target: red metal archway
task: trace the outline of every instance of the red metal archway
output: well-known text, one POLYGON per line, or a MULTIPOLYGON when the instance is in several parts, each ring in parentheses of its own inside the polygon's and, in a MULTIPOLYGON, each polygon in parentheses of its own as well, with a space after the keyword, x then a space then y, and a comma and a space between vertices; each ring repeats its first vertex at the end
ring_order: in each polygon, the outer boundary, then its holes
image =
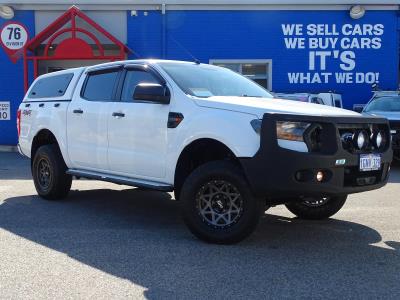
POLYGON ((121 60, 125 58, 126 53, 132 52, 128 47, 121 42, 90 18, 76 7, 74 5, 26 44, 23 55, 24 61, 24 88, 26 93, 29 85, 28 66, 29 61, 33 61, 34 73, 34 78, 38 77, 38 61, 43 60, 108 60, 110 61, 121 60), (119 51, 118 55, 106 55, 105 50, 98 38, 93 32, 98 33, 109 40, 114 45, 118 47, 119 51), (89 25, 93 33, 83 28, 77 27, 76 21, 77 17, 81 19, 89 25), (88 42, 76 35, 79 33, 92 41, 96 48, 96 53, 88 42), (35 55, 36 50, 43 44, 45 44, 43 54, 39 56, 35 55), (70 37, 65 38, 56 45, 54 45, 54 41, 59 37, 66 34, 70 37), (49 50, 55 47, 51 54, 49 50))

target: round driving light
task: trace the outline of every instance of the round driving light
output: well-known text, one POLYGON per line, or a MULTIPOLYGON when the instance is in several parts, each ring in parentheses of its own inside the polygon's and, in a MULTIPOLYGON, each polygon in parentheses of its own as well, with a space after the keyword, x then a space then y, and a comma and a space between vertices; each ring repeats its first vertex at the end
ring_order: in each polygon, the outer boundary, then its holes
POLYGON ((378 132, 377 136, 376 137, 376 144, 378 148, 380 148, 382 144, 383 138, 382 134, 380 133, 382 132, 378 132))
POLYGON ((386 143, 386 136, 384 132, 383 131, 379 131, 373 135, 372 140, 375 148, 379 148, 377 149, 384 147, 386 143))
POLYGON ((359 150, 363 149, 367 145, 367 141, 368 137, 365 131, 363 130, 361 131, 360 131, 355 134, 353 139, 356 145, 359 150))
POLYGON ((322 171, 318 171, 316 175, 316 179, 318 182, 322 182, 324 178, 324 175, 322 171))

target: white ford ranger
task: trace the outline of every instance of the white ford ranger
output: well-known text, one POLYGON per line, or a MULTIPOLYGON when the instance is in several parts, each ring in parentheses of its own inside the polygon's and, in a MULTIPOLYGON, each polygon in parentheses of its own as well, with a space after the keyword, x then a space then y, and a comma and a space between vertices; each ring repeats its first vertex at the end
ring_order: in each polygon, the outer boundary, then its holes
POLYGON ((46 199, 60 199, 67 196, 73 178, 90 178, 138 187, 175 193, 175 198, 180 201, 183 217, 193 234, 206 241, 217 243, 235 243, 245 238, 255 229, 261 214, 270 206, 283 204, 298 217, 308 219, 328 218, 336 213, 344 204, 348 194, 380 188, 386 184, 392 156, 389 125, 386 119, 375 117, 364 117, 357 113, 327 106, 274 99, 270 93, 255 83, 228 69, 199 63, 155 60, 137 60, 116 62, 62 71, 41 76, 33 82, 18 110, 19 149, 22 154, 31 158, 33 180, 39 195, 46 199))

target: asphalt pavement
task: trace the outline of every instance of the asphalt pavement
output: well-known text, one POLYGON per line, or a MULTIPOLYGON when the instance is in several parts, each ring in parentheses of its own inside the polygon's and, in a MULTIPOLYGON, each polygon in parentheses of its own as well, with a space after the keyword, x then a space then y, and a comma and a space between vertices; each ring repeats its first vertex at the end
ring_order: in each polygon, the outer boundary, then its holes
POLYGON ((204 299, 279 299, 283 298, 332 299, 342 298, 365 299, 400 299, 400 166, 393 166, 389 185, 379 190, 350 196, 344 208, 331 219, 322 221, 303 221, 296 218, 282 206, 268 210, 255 233, 242 243, 231 246, 207 245, 192 236, 179 217, 178 204, 169 193, 142 191, 134 188, 89 180, 74 180, 71 193, 66 200, 54 202, 42 200, 36 195, 30 173, 30 162, 15 153, 0 153, 0 299, 204 299))

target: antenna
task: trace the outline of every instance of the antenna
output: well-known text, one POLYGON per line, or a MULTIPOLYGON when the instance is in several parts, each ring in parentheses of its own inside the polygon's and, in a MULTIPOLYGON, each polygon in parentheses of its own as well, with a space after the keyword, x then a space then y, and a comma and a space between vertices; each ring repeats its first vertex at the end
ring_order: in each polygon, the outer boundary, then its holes
POLYGON ((379 84, 375 82, 375 83, 371 85, 372 90, 375 91, 379 91, 380 89, 378 85, 379 84))
POLYGON ((199 60, 186 48, 174 38, 170 35, 171 40, 182 49, 187 53, 185 54, 188 54, 196 64, 200 64, 200 60, 199 60))

